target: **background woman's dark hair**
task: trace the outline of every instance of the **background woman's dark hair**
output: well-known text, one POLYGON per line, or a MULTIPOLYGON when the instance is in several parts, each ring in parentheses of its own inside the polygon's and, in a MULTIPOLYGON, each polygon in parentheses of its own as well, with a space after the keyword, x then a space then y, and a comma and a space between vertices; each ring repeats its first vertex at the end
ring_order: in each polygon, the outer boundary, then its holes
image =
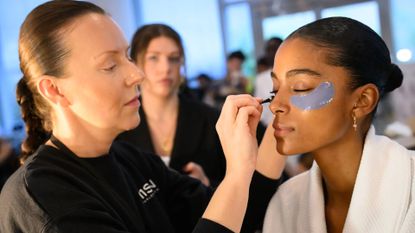
POLYGON ((36 79, 43 75, 50 75, 56 77, 64 77, 64 65, 65 59, 71 51, 64 46, 65 34, 68 30, 65 27, 81 16, 89 13, 106 14, 103 9, 91 3, 79 1, 56 0, 48 2, 38 6, 27 16, 20 29, 19 42, 19 52, 20 66, 23 76, 17 85, 16 95, 17 101, 20 106, 23 119, 26 125, 26 130, 27 136, 22 145, 22 149, 21 162, 36 151, 38 147, 49 139, 52 127, 50 107, 43 97, 38 93, 36 85, 36 79))
POLYGON ((351 90, 366 84, 371 83, 376 85, 382 98, 387 93, 392 91, 402 84, 403 76, 400 68, 391 62, 390 53, 385 43, 379 35, 366 25, 358 21, 344 17, 332 17, 315 21, 298 29, 288 36, 286 40, 297 38, 301 38, 310 41, 317 46, 328 49, 327 63, 331 65, 343 67, 350 72, 352 78, 351 83, 351 90))
POLYGON ((172 28, 164 24, 149 24, 143 26, 136 31, 133 37, 131 43, 130 56, 137 64, 143 65, 144 56, 151 41, 152 40, 159 37, 166 37, 173 40, 179 48, 179 51, 184 63, 184 50, 181 38, 179 34, 172 28))

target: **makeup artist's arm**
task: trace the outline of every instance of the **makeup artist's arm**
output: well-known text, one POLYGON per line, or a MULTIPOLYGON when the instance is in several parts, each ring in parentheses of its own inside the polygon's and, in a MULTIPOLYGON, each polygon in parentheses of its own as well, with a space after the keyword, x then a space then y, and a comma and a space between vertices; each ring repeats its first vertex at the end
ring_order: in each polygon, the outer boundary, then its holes
POLYGON ((258 150, 256 135, 256 129, 259 121, 262 108, 257 99, 249 95, 239 95, 235 96, 228 96, 222 109, 222 111, 216 126, 226 158, 226 176, 216 190, 202 218, 211 220, 220 224, 235 232, 240 231, 247 205, 250 184, 255 169, 258 150))
MULTIPOLYGON (((275 179, 279 179, 284 169, 286 157, 279 154, 276 148, 276 140, 274 136, 274 129, 271 122, 268 126, 258 150, 258 153, 256 170, 260 173, 268 178, 275 179)), ((266 109, 265 111, 270 110, 266 109)))

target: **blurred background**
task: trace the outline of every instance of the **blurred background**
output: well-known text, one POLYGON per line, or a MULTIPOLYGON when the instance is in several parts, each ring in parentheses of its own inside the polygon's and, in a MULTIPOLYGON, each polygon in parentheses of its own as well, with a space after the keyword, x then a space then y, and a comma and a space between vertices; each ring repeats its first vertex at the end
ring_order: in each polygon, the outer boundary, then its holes
MULTIPOLYGON (((412 125, 411 133, 404 132, 405 138, 403 143, 410 147, 414 142, 412 135, 415 115, 415 105, 413 96, 415 92, 415 0, 409 0, 245 0, 92 0, 97 4, 107 10, 119 24, 123 30, 127 39, 130 40, 135 30, 141 25, 151 23, 164 23, 170 25, 181 34, 185 46, 186 62, 185 72, 190 88, 197 88, 200 83, 197 78, 202 74, 213 80, 221 79, 226 75, 226 56, 234 51, 242 51, 246 58, 242 66, 242 72, 250 81, 252 90, 257 68, 257 60, 264 52, 265 41, 273 37, 279 37, 283 39, 295 29, 316 19, 334 16, 347 16, 363 22, 382 36, 391 51, 392 60, 400 66, 405 75, 403 86, 392 95, 383 100, 378 112, 376 121, 378 133, 389 133, 393 136, 400 135, 412 125), (393 122, 395 127, 387 129, 393 122)), ((0 0, 0 136, 17 148, 24 135, 24 127, 20 118, 20 113, 15 100, 15 85, 21 77, 18 60, 17 43, 19 28, 26 15, 35 7, 46 1, 34 0, 0 0)))

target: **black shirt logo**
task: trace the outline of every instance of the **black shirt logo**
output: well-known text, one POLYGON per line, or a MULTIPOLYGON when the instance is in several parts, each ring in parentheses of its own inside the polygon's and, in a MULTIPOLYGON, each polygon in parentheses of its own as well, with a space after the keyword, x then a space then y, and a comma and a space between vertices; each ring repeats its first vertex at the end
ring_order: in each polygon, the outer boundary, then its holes
POLYGON ((138 190, 138 193, 140 197, 142 202, 145 203, 147 202, 154 197, 154 196, 158 191, 159 189, 154 182, 150 179, 138 190))

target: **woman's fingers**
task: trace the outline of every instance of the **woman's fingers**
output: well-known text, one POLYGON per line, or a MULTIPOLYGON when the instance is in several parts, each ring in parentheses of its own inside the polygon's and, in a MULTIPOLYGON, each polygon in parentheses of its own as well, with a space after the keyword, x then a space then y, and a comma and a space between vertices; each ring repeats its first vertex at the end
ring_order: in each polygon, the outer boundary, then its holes
POLYGON ((230 123, 235 121, 239 108, 246 106, 256 106, 256 107, 260 106, 259 101, 255 98, 247 94, 242 94, 244 95, 231 95, 227 97, 222 109, 222 112, 220 118, 221 119, 226 122, 230 123))
POLYGON ((237 127, 244 127, 245 124, 249 129, 252 135, 256 135, 256 130, 261 114, 261 107, 258 111, 258 108, 254 106, 245 106, 247 107, 242 107, 239 109, 237 117, 235 122, 236 122, 237 127))
POLYGON ((211 185, 210 184, 210 182, 208 178, 205 174, 203 168, 198 164, 193 162, 189 162, 183 167, 183 171, 187 173, 188 173, 188 175, 194 178, 198 179, 204 184, 207 186, 211 185))

